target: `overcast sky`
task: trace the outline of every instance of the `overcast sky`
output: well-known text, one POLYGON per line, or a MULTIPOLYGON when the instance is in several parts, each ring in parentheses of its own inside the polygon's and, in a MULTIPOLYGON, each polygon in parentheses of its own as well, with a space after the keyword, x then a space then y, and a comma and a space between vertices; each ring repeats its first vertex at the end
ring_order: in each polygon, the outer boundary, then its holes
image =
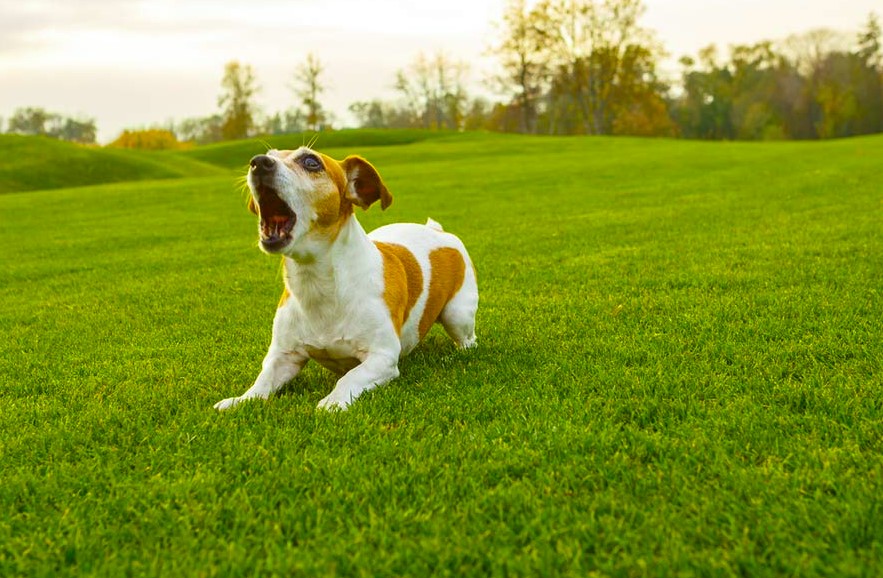
MULTIPOLYGON (((453 58, 469 62, 476 82, 493 64, 484 54, 495 38, 492 22, 498 21, 506 0, 445 0, 439 3, 408 0, 39 0, 0 0, 0 117, 8 118, 17 107, 38 106, 68 115, 80 115, 97 119, 101 142, 112 140, 121 130, 216 112, 224 63, 234 59, 253 65, 260 85, 259 103, 267 113, 283 110, 296 104, 290 87, 297 65, 312 51, 325 64, 328 89, 323 100, 343 125, 350 120, 346 107, 354 101, 395 96, 391 88, 396 70, 407 66, 421 50, 428 54, 441 50, 453 58)), ((853 33, 862 28, 872 10, 883 18, 883 0, 645 0, 647 11, 641 24, 655 32, 674 59, 714 42, 720 46, 779 38, 821 27, 853 33)))

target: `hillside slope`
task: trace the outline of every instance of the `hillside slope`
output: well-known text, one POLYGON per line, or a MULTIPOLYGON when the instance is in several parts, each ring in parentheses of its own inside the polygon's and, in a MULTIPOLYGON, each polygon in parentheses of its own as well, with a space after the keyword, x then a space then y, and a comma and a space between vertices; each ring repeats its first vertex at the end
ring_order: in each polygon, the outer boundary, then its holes
POLYGON ((218 167, 203 163, 198 160, 168 152, 153 152, 87 147, 50 138, 0 134, 0 194, 12 192, 63 188, 117 182, 217 175, 226 172, 218 167))
POLYGON ((243 169, 251 157, 272 148, 292 150, 306 144, 324 152, 331 150, 354 151, 370 148, 388 147, 455 138, 459 141, 476 137, 478 133, 455 133, 447 131, 426 131, 410 129, 356 129, 318 133, 300 133, 224 142, 199 147, 178 153, 182 156, 221 167, 232 169, 243 169))

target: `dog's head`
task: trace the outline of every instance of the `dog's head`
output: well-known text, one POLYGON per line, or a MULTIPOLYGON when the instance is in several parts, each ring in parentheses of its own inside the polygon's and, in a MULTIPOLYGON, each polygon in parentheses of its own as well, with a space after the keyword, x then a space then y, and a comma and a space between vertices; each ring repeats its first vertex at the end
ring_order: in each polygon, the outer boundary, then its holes
POLYGON ((247 179, 250 190, 249 209, 260 218, 260 248, 267 253, 294 255, 300 252, 298 247, 307 243, 312 249, 317 244, 329 244, 335 240, 341 227, 352 214, 354 205, 366 208, 380 200, 382 210, 392 203, 392 197, 375 168, 359 156, 350 156, 340 162, 305 146, 293 151, 272 150, 251 159, 247 179))

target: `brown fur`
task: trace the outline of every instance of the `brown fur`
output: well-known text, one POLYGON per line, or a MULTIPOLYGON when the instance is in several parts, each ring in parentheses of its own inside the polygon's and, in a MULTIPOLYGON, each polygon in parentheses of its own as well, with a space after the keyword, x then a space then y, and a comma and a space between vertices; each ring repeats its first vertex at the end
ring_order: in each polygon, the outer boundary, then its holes
POLYGON ((404 246, 374 241, 383 256, 384 276, 384 299, 389 310, 397 334, 401 335, 401 329, 419 297, 423 287, 423 277, 419 264, 413 254, 404 246))
POLYGON ((447 247, 442 247, 433 250, 429 256, 431 270, 428 297, 419 325, 419 335, 421 339, 425 336, 436 321, 447 303, 457 292, 463 284, 465 269, 465 262, 460 252, 453 248, 447 247))
POLYGON ((353 155, 346 158, 340 164, 348 179, 353 182, 355 197, 350 197, 350 200, 365 209, 380 199, 382 211, 392 203, 392 197, 376 169, 366 160, 358 156, 353 155))

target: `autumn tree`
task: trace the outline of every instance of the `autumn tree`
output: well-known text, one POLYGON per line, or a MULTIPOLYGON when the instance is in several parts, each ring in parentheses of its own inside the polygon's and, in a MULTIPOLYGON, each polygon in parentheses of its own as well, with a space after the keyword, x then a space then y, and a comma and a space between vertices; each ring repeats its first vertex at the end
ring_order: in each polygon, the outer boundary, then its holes
POLYGON ((322 82, 321 77, 325 67, 313 53, 309 53, 303 63, 298 67, 295 77, 294 91, 303 104, 303 115, 307 130, 314 131, 320 130, 326 121, 326 114, 319 100, 320 95, 327 89, 322 82))
POLYGON ((582 132, 590 134, 612 134, 616 117, 635 107, 640 99, 660 99, 658 92, 662 88, 655 71, 656 63, 662 52, 649 31, 638 25, 645 9, 642 0, 546 0, 537 5, 543 15, 539 23, 546 29, 545 35, 552 43, 560 78, 558 82, 559 92, 578 114, 582 125, 582 132))
MULTIPOLYGON (((512 100, 510 105, 521 117, 520 130, 530 132, 605 134, 623 133, 653 135, 669 135, 675 133, 665 98, 668 88, 655 72, 662 50, 649 31, 638 25, 645 8, 641 0, 541 0, 529 12, 522 0, 510 0, 503 17, 504 39, 494 50, 500 61, 502 86, 507 87, 512 100)), ((502 120, 512 116, 508 113, 497 116, 502 120)))
POLYGON ((236 61, 231 61, 225 67, 225 71, 222 81, 222 93, 218 100, 218 105, 222 110, 221 115, 222 119, 221 132, 223 139, 228 140, 245 138, 253 132, 257 110, 254 98, 258 90, 253 70, 250 65, 242 65, 236 61))
POLYGON ((134 130, 125 130, 112 142, 108 146, 114 148, 122 148, 148 150, 172 150, 185 148, 185 144, 178 141, 175 134, 172 130, 159 128, 150 128, 152 129, 134 130))

